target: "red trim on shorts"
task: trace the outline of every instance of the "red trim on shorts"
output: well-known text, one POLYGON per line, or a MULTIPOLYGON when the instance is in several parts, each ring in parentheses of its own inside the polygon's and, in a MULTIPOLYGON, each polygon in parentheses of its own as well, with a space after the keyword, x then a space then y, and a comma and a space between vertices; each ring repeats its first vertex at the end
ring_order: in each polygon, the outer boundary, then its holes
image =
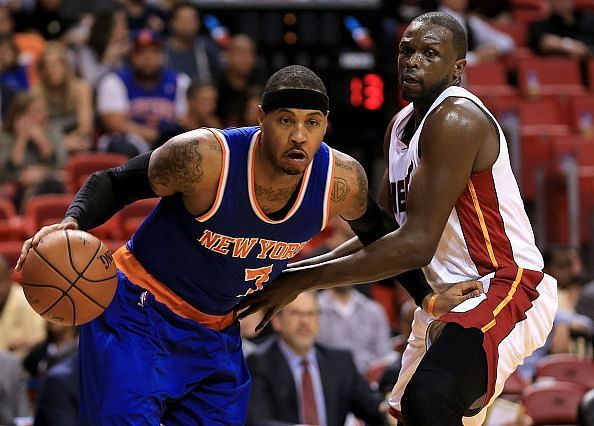
POLYGON ((517 324, 527 318, 526 313, 532 306, 533 301, 539 297, 539 293, 536 288, 545 275, 540 271, 525 270, 519 271, 519 267, 509 267, 498 270, 490 281, 489 289, 486 295, 486 299, 473 309, 464 313, 458 312, 451 312, 439 318, 439 321, 456 323, 466 328, 476 328, 484 332, 483 346, 486 354, 488 371, 487 392, 483 405, 489 402, 494 393, 497 374, 498 354, 499 344, 507 337, 517 324))
POLYGON ((202 312, 185 301, 150 274, 127 248, 124 245, 113 254, 118 269, 126 275, 131 282, 151 292, 157 301, 167 306, 171 311, 184 318, 192 320, 210 329, 219 331, 224 329, 233 324, 237 319, 235 310, 223 315, 213 315, 202 312))
POLYGON ((390 405, 388 409, 388 414, 392 416, 394 418, 399 422, 403 422, 403 417, 401 412, 390 405))
POLYGON ((515 265, 510 241, 506 234, 504 225, 499 208, 499 204, 491 167, 486 170, 472 175, 467 186, 456 203, 455 207, 470 256, 475 264, 480 275, 483 276, 500 268, 515 265))

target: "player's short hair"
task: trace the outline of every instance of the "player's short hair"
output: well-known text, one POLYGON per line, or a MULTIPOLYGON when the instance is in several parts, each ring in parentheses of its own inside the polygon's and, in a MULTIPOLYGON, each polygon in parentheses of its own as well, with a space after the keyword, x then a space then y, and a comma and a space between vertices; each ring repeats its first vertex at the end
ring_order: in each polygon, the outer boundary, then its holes
POLYGON ((283 68, 275 72, 268 80, 264 89, 264 94, 282 89, 304 89, 317 91, 327 95, 327 91, 325 86, 321 79, 311 70, 305 66, 297 65, 292 65, 283 68))
POLYGON ((453 47, 458 59, 462 59, 466 57, 468 46, 467 34, 463 27, 455 18, 448 14, 441 12, 429 12, 415 18, 412 22, 418 21, 419 22, 430 22, 445 28, 449 30, 453 35, 452 40, 453 47))

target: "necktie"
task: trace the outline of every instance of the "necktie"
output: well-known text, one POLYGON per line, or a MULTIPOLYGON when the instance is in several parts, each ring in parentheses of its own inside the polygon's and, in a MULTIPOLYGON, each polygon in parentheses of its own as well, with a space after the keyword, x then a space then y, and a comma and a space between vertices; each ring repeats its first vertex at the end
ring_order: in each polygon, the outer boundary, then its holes
POLYGON ((309 362, 304 358, 301 363, 303 367, 302 380, 302 419, 304 424, 311 425, 318 425, 319 423, 316 403, 311 375, 309 369, 309 362))

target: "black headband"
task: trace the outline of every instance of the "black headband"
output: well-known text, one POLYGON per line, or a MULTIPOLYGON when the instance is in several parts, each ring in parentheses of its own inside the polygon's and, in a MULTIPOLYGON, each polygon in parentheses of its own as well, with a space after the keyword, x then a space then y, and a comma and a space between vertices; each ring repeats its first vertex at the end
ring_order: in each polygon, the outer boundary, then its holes
POLYGON ((329 110, 329 100, 328 96, 318 91, 309 89, 281 89, 264 93, 262 97, 262 102, 261 106, 264 112, 268 112, 279 108, 291 108, 317 110, 321 111, 323 114, 327 114, 329 110))

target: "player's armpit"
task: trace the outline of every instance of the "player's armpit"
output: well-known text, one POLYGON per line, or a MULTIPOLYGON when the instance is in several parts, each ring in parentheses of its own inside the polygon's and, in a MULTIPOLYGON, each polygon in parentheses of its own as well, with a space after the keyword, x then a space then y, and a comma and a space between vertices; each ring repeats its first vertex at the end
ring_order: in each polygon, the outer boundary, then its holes
POLYGON ((166 196, 178 193, 191 194, 206 184, 219 181, 222 159, 222 149, 219 143, 211 132, 205 129, 198 129, 174 137, 153 152, 150 160, 148 174, 150 183, 155 192, 160 196, 166 196))

